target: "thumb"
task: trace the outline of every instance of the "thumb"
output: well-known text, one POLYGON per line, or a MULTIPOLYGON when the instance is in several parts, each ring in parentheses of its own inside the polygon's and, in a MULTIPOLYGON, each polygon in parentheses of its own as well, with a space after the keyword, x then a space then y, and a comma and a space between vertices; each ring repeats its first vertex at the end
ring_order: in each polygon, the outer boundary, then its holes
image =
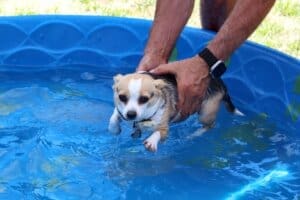
POLYGON ((141 66, 143 65, 139 66, 136 68, 136 72, 138 72, 147 71, 147 67, 145 66, 141 66))
POLYGON ((175 74, 176 71, 175 71, 173 66, 169 64, 162 64, 157 67, 151 70, 150 72, 154 74, 175 74))
POLYGON ((150 67, 149 65, 145 64, 141 64, 137 67, 136 71, 139 72, 144 71, 148 71, 154 68, 155 67, 150 67))

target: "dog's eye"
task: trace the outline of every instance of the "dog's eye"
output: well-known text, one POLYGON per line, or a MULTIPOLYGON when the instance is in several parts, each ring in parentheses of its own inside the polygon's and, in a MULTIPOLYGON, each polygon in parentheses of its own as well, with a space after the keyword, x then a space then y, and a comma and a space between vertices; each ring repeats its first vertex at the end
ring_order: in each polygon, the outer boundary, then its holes
POLYGON ((120 102, 121 101, 124 103, 126 103, 128 99, 127 99, 126 95, 119 95, 120 102))
POLYGON ((143 104, 147 102, 148 102, 149 98, 150 97, 144 96, 140 96, 138 100, 139 104, 143 104))

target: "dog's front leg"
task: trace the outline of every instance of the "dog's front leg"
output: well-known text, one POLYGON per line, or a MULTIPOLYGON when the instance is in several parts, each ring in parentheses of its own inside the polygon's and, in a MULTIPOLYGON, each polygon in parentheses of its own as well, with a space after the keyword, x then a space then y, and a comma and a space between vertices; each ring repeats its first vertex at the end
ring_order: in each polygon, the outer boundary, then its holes
POLYGON ((111 117, 109 122, 109 126, 108 128, 109 132, 113 133, 114 134, 119 134, 121 131, 120 124, 121 118, 116 108, 115 108, 113 113, 111 117))
POLYGON ((164 140, 166 138, 168 130, 168 128, 162 128, 160 129, 159 129, 152 133, 150 137, 149 137, 144 141, 144 145, 146 149, 150 151, 155 152, 157 151, 158 142, 161 140, 164 140))
POLYGON ((141 130, 138 124, 136 123, 138 122, 134 122, 133 125, 133 129, 134 131, 131 135, 131 137, 136 138, 140 138, 141 136, 141 130))
POLYGON ((157 147, 159 140, 160 142, 161 136, 159 131, 155 131, 155 132, 151 134, 151 136, 147 138, 144 142, 144 144, 145 148, 149 150, 150 151, 154 152, 157 151, 157 147))

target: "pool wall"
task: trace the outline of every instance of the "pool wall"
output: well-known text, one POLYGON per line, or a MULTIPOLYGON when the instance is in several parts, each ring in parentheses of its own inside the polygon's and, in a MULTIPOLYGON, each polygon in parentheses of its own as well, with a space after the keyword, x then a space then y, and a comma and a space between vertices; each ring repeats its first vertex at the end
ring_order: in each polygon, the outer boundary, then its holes
MULTIPOLYGON (((152 22, 147 20, 113 17, 91 16, 25 16, 21 17, 0 17, 0 73, 7 71, 24 71, 34 73, 35 70, 43 70, 65 68, 87 67, 89 70, 103 68, 103 72, 112 76, 117 73, 128 73, 134 70, 142 56, 152 22)), ((226 83, 235 104, 247 113, 254 111, 264 116, 269 117, 279 122, 285 122, 294 126, 300 128, 300 60, 255 43, 246 42, 233 54, 229 61, 229 68, 224 77, 226 83)), ((214 34, 208 31, 187 27, 183 32, 177 42, 173 56, 174 61, 194 55, 204 47, 214 34)))

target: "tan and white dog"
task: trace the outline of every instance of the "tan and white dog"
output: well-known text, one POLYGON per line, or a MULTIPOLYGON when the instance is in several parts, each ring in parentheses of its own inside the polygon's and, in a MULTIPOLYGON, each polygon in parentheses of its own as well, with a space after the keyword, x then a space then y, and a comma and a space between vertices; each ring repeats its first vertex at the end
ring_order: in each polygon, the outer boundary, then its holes
MULTIPOLYGON (((132 137, 141 137, 141 131, 147 129, 154 132, 144 141, 144 146, 151 151, 157 151, 157 146, 159 141, 163 141, 167 136, 169 128, 169 124, 180 113, 176 110, 177 96, 177 92, 176 81, 174 77, 170 75, 164 76, 154 75, 146 72, 144 73, 136 73, 125 75, 116 75, 114 78, 114 86, 113 84, 115 109, 110 119, 109 126, 109 130, 111 133, 118 134, 121 132, 120 124, 121 120, 132 121, 133 123, 134 130, 132 137)), ((205 97, 198 111, 200 123, 204 124, 202 128, 192 136, 200 135, 207 130, 213 127, 217 112, 221 102, 223 100, 227 108, 230 112, 242 115, 234 106, 231 101, 224 84, 221 79, 215 79, 211 78, 209 86, 206 92, 205 97)))

